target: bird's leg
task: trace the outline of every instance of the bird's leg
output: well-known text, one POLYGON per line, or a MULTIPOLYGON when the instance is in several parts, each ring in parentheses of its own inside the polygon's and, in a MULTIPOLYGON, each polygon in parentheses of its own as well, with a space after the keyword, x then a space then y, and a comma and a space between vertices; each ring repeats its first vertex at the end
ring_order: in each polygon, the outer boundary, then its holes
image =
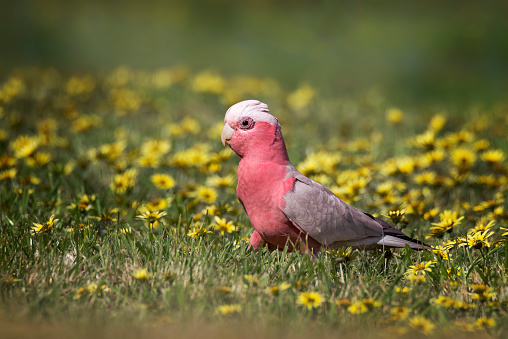
POLYGON ((393 255, 390 249, 385 249, 384 256, 384 263, 385 268, 384 266, 385 273, 388 269, 388 266, 391 259, 393 255))
POLYGON ((265 243, 258 232, 254 230, 249 240, 249 245, 248 249, 254 248, 252 249, 257 250, 261 248, 265 243))
MULTIPOLYGON (((313 239, 305 235, 300 234, 300 235, 297 240, 296 246, 292 246, 294 247, 299 251, 304 254, 306 254, 314 261, 316 260, 320 251, 320 244, 319 244, 313 239)), ((287 244, 290 245, 290 239, 287 244)))

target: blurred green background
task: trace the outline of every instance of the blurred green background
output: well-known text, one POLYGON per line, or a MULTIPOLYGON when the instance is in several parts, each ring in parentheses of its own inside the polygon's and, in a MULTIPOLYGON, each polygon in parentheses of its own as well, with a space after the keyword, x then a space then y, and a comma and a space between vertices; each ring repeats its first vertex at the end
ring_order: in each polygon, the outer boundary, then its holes
POLYGON ((275 78, 290 88, 307 81, 324 93, 331 95, 351 95, 376 90, 393 102, 404 104, 444 102, 461 105, 500 103, 508 92, 508 1, 396 1, 390 2, 368 1, 231 1, 225 0, 195 1, 133 1, 107 1, 21 0, 4 3, 0 12, 0 77, 16 66, 52 66, 64 71, 93 72, 109 70, 120 65, 149 70, 183 63, 194 70, 213 69, 226 75, 241 74, 275 78))

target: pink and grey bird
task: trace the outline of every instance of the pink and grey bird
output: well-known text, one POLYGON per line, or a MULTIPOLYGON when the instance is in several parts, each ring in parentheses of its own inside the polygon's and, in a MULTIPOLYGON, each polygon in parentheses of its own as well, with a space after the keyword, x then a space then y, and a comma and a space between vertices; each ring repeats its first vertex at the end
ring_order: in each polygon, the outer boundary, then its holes
POLYGON ((270 114, 267 105, 256 100, 246 100, 231 106, 226 113, 221 138, 223 145, 227 143, 241 159, 238 168, 237 196, 244 208, 254 228, 249 244, 256 249, 266 245, 271 249, 283 249, 286 245, 304 252, 316 254, 323 248, 335 248, 343 246, 350 246, 356 248, 398 248, 408 246, 414 249, 430 248, 421 242, 409 237, 386 222, 345 203, 325 187, 301 174, 290 162, 278 120, 270 114))

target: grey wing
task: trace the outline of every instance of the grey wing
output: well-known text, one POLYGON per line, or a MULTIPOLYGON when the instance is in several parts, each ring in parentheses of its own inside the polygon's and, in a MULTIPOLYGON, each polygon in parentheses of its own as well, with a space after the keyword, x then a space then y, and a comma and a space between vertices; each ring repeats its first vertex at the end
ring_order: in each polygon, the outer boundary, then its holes
POLYGON ((346 204, 325 187, 298 173, 292 189, 285 196, 282 211, 298 228, 322 244, 328 246, 336 243, 355 246, 376 244, 383 236, 385 228, 371 216, 357 209, 346 204))

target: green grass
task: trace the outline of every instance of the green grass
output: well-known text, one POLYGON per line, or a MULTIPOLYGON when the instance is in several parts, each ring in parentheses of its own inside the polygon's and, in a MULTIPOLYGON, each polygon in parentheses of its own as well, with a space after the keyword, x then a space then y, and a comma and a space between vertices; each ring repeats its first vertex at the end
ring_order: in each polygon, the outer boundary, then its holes
POLYGON ((435 325, 434 335, 443 336, 463 332, 465 326, 454 324, 459 320, 474 327, 474 335, 503 336, 508 318, 507 269, 507 242, 500 227, 507 227, 506 195, 507 183, 506 160, 490 165, 482 160, 476 141, 486 139, 491 143, 487 148, 507 151, 507 120, 502 107, 484 111, 459 112, 412 108, 397 125, 386 121, 385 112, 392 104, 382 100, 372 100, 372 96, 337 98, 318 93, 300 109, 288 102, 288 91, 283 87, 277 92, 237 92, 238 100, 254 97, 262 99, 280 119, 290 155, 296 166, 322 150, 342 158, 327 170, 320 164, 308 174, 332 187, 345 200, 376 215, 387 214, 390 210, 413 209, 405 214, 409 223, 399 223, 406 233, 436 246, 464 235, 482 219, 495 222, 492 235, 477 248, 453 245, 447 261, 429 251, 396 250, 388 260, 381 251, 354 251, 346 260, 323 253, 315 260, 299 253, 250 251, 245 240, 253 228, 236 200, 233 183, 217 190, 218 215, 236 224, 238 231, 223 235, 213 229, 214 216, 201 213, 210 203, 196 197, 197 187, 210 187, 209 177, 236 174, 237 156, 225 157, 217 130, 229 103, 225 94, 235 86, 234 79, 224 78, 225 88, 217 93, 206 93, 195 90, 196 73, 177 77, 170 71, 174 84, 160 87, 153 85, 154 73, 119 70, 104 76, 92 75, 88 89, 77 91, 68 90, 70 76, 50 70, 19 70, 7 75, 0 88, 0 195, 0 321, 7 337, 30 336, 39 331, 50 337, 66 336, 80 329, 79 336, 165 336, 177 333, 189 338, 205 331, 211 336, 244 337, 309 336, 373 336, 403 329, 414 335, 409 319, 421 315, 435 325), (437 132, 432 148, 444 150, 444 158, 424 168, 420 163, 408 172, 387 170, 390 159, 396 162, 408 156, 417 162, 427 151, 414 146, 413 138, 427 129, 428 121, 436 112, 448 117, 444 129, 437 132), (433 210, 453 210, 465 219, 441 238, 424 239, 440 215, 424 218, 424 214, 433 210), (156 198, 170 199, 160 224, 153 230, 135 216, 142 214, 140 207, 156 198), (140 164, 143 143, 153 139, 169 141, 172 148, 151 168, 140 164), (353 314, 337 300, 361 301, 370 297, 381 304, 362 314, 353 314), (405 273, 413 265, 426 261, 434 262, 423 283, 413 283, 405 273), (115 176, 133 168, 139 171, 130 188, 124 191, 111 188, 115 176), (452 163, 451 153, 463 146, 477 157, 469 168, 452 163), (149 178, 155 173, 168 173, 176 179, 176 186, 168 190, 157 189, 149 178), (22 136, 40 137, 34 152, 16 155, 16 141, 22 136), (318 292, 323 303, 310 310, 297 302, 301 292, 318 292), (187 152, 188 165, 178 165, 173 155, 200 144, 199 158, 187 152), (471 284, 485 284, 495 292, 484 301, 477 300, 471 284), (431 170, 444 182, 415 183, 416 174, 431 170), (437 305, 435 300, 441 296, 471 304, 470 308, 437 305), (48 231, 32 232, 33 223, 44 224, 53 214, 57 220, 48 231), (391 320, 393 307, 407 307, 407 319, 391 320), (494 320, 496 324, 484 330, 473 325, 481 316, 494 320), (213 232, 193 239, 187 234, 197 225, 213 232), (116 155, 104 149, 116 140, 126 144, 116 155), (395 182, 387 197, 378 190, 386 181, 395 182), (220 305, 239 305, 234 313, 221 314, 220 305), (91 115, 97 123, 86 129, 77 128, 91 115), (133 274, 144 267, 149 273, 146 279, 136 279, 133 274), (367 178, 365 186, 349 187, 356 177, 367 178), (286 283, 289 287, 276 295, 268 288, 286 283), (341 188, 336 181, 349 170, 352 175, 341 188), (499 181, 486 183, 477 178, 488 174, 499 181), (50 155, 50 162, 37 161, 38 155, 50 155), (10 168, 17 171, 12 178, 5 175, 10 168), (466 131, 468 136, 461 142, 457 137, 466 131), (89 288, 91 284, 104 286, 104 290, 89 288), (193 117, 195 123, 184 122, 184 117, 193 117), (487 201, 486 209, 473 208, 487 201), (453 140, 448 148, 441 145, 447 140, 453 140), (86 193, 89 202, 79 205, 86 193), (406 286, 408 293, 396 292, 406 286), (184 130, 179 136, 175 128, 184 130))

